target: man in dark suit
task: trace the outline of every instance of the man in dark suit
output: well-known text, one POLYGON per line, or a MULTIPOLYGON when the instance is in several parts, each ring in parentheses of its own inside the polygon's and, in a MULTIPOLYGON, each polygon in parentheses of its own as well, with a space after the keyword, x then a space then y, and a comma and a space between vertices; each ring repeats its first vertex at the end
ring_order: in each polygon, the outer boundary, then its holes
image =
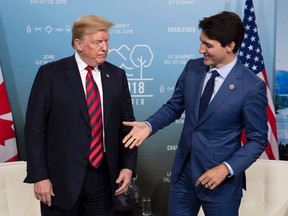
POLYGON ((267 120, 266 111, 267 99, 265 82, 256 76, 241 64, 236 55, 244 36, 244 26, 239 16, 231 12, 224 12, 205 18, 198 23, 201 30, 199 52, 203 54, 203 58, 195 59, 188 62, 178 80, 172 98, 155 113, 144 122, 124 122, 125 125, 134 127, 123 141, 126 147, 138 146, 149 136, 173 122, 185 111, 185 122, 176 153, 172 170, 168 211, 170 216, 196 216, 201 206, 206 216, 237 216, 242 196, 242 188, 245 188, 245 170, 261 155, 267 144, 267 120), (247 140, 246 145, 241 145, 241 133, 245 128, 247 140), (208 87, 212 84, 212 96, 207 99, 206 92, 206 82, 208 87), (209 107, 202 105, 205 100, 209 107), (207 81, 213 76, 216 80, 207 81))
POLYGON ((79 17, 74 24, 72 31, 72 45, 75 50, 75 55, 41 66, 36 76, 29 99, 26 117, 25 132, 25 139, 27 154, 27 172, 26 183, 34 183, 35 197, 41 201, 41 209, 42 215, 109 216, 114 215, 113 202, 113 196, 126 192, 131 182, 131 177, 136 168, 137 150, 124 148, 121 141, 132 128, 122 125, 122 121, 135 121, 129 89, 125 71, 106 61, 108 51, 109 29, 113 24, 102 17, 92 16, 79 17), (88 92, 88 81, 93 86, 92 93, 88 92), (99 96, 97 104, 89 98, 99 96), (90 79, 85 76, 90 69, 90 79), (92 101, 95 106, 87 104, 92 101), (89 153, 95 150, 94 155, 89 153))

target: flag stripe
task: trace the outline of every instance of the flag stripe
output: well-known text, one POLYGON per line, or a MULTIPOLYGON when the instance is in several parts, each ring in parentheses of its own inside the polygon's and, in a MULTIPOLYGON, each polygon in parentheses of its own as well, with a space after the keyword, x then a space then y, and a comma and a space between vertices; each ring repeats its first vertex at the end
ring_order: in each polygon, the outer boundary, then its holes
MULTIPOLYGON (((276 140, 278 140, 277 137, 277 136, 276 119, 274 110, 274 106, 271 95, 270 89, 267 82, 266 81, 267 87, 267 91, 268 105, 267 109, 268 123, 271 127, 273 135, 275 136, 276 140), (275 122, 275 124, 270 124, 271 123, 275 122)), ((265 77, 264 76, 266 72, 266 70, 263 74, 263 72, 257 74, 257 76, 261 78, 261 79, 265 81, 265 77)), ((265 70, 264 68, 263 70, 265 70)))
MULTIPOLYGON (((276 120, 274 106, 270 90, 263 58, 262 53, 258 32, 257 26, 256 22, 255 9, 253 5, 253 0, 246 0, 245 5, 243 22, 245 27, 245 35, 238 55, 242 63, 259 77, 266 83, 267 94, 268 102, 266 110, 267 114, 268 134, 268 145, 261 157, 272 160, 279 159, 278 141, 277 137, 276 120)), ((243 134, 242 138, 242 142, 245 143, 246 139, 243 134)))
POLYGON ((271 147, 270 141, 268 139, 268 144, 265 150, 266 155, 267 155, 270 160, 275 160, 276 159, 272 150, 271 147))

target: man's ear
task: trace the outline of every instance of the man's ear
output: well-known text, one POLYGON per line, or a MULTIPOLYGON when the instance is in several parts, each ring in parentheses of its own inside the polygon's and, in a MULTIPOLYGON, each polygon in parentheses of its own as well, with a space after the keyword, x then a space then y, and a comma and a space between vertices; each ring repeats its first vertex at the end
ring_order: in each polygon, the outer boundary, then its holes
POLYGON ((82 43, 80 39, 75 39, 74 42, 74 48, 78 51, 82 51, 82 43))
POLYGON ((233 51, 235 47, 235 42, 232 41, 232 42, 227 45, 226 48, 227 46, 227 51, 228 53, 233 52, 233 51))

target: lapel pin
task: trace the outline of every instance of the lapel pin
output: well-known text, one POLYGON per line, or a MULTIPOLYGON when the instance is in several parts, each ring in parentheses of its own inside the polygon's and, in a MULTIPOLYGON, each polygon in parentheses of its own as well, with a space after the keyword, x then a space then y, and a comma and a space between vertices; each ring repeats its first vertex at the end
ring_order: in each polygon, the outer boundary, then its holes
POLYGON ((230 88, 231 90, 235 88, 234 84, 230 84, 229 86, 229 90, 230 88))
POLYGON ((110 77, 109 74, 106 73, 106 77, 109 78, 110 77))

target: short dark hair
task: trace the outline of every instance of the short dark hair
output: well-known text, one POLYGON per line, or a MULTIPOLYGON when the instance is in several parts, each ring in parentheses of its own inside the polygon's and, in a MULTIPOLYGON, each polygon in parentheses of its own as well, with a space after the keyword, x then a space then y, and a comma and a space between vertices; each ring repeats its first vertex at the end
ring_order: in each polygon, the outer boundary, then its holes
POLYGON ((198 28, 202 29, 203 33, 210 39, 219 41, 223 47, 233 42, 235 43, 235 48, 233 49, 233 53, 236 53, 240 47, 243 39, 244 37, 245 28, 243 23, 239 16, 232 12, 224 11, 220 13, 209 17, 204 17, 202 21, 200 19, 198 28))

